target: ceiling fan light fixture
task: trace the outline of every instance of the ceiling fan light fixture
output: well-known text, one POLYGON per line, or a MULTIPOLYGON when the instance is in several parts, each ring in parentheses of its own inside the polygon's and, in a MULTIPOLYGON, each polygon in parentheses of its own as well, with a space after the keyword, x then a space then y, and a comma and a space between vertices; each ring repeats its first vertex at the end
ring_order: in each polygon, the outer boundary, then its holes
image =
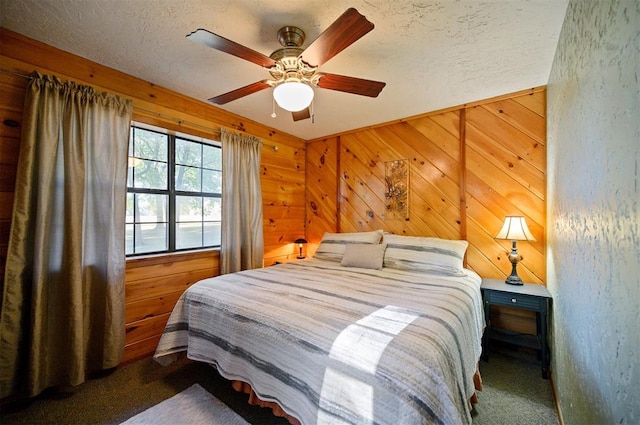
POLYGON ((314 91, 309 85, 298 81, 290 81, 279 84, 275 87, 273 93, 274 98, 279 107, 291 112, 297 112, 309 107, 314 97, 314 91))
POLYGON ((277 32, 278 40, 282 46, 268 56, 205 29, 200 28, 186 36, 193 41, 258 65, 267 70, 272 79, 262 80, 208 99, 212 104, 221 105, 268 88, 273 88, 272 107, 272 117, 276 118, 275 109, 276 102, 282 109, 291 112, 293 121, 299 121, 311 118, 313 123, 313 104, 315 88, 325 89, 376 98, 386 83, 365 79, 321 72, 317 72, 318 68, 358 40, 373 29, 374 25, 354 8, 349 8, 328 27, 306 48, 301 47, 305 39, 304 31, 294 26, 284 26, 277 32))

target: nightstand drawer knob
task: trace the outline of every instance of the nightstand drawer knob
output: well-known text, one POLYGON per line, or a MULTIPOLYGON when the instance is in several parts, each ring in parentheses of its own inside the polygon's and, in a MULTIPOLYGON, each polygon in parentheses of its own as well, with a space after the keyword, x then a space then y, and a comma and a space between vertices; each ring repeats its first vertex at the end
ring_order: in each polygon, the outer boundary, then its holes
POLYGON ((511 301, 513 303, 517 303, 517 299, 516 298, 512 298, 511 301))

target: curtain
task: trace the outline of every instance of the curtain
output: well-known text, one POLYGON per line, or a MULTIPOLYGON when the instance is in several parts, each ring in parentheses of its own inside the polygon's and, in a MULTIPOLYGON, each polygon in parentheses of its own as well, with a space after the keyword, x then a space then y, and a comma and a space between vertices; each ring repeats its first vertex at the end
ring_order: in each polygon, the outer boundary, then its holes
POLYGON ((221 274, 250 269, 263 267, 263 226, 262 197, 260 179, 261 140, 253 136, 234 133, 221 129, 222 153, 222 218, 221 241, 221 274))
POLYGON ((89 373, 114 367, 120 363, 124 349, 124 279, 125 263, 124 240, 128 138, 132 107, 131 101, 70 82, 62 82, 54 77, 34 74, 27 88, 11 230, 7 258, 0 316, 0 397, 15 394, 34 396, 50 386, 81 384, 89 373))

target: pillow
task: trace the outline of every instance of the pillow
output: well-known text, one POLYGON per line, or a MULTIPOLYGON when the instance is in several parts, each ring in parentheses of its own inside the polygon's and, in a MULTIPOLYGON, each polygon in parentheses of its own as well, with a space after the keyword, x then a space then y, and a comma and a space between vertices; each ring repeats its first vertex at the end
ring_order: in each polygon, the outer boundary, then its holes
POLYGON ((347 267, 356 267, 379 270, 382 269, 384 254, 386 246, 383 244, 365 244, 356 243, 346 245, 341 265, 347 267))
POLYGON ((356 243, 375 244, 379 244, 382 236, 382 230, 375 230, 377 231, 365 232, 339 233, 332 233, 326 232, 323 237, 315 253, 314 257, 319 259, 331 261, 341 262, 342 260, 346 245, 356 243))
POLYGON ((449 275, 460 276, 466 275, 463 265, 463 258, 469 243, 464 240, 450 240, 428 237, 402 236, 389 234, 384 236, 384 242, 387 246, 384 257, 383 265, 390 268, 440 273, 449 275))

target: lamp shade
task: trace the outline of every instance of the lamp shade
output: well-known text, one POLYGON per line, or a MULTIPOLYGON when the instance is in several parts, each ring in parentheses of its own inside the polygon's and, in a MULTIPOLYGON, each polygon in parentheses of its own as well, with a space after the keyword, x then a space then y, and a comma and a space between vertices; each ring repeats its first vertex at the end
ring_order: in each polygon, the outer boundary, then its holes
POLYGON ((294 243, 299 244, 306 244, 307 242, 307 240, 303 238, 300 238, 296 239, 294 243))
POLYGON ((518 216, 507 216, 502 228, 496 236, 495 239, 515 240, 534 241, 536 240, 528 228, 524 217, 518 216))
POLYGON ((277 104, 284 109, 291 112, 297 112, 309 107, 314 97, 313 89, 307 84, 296 81, 290 81, 279 84, 275 87, 273 92, 273 96, 277 104))

